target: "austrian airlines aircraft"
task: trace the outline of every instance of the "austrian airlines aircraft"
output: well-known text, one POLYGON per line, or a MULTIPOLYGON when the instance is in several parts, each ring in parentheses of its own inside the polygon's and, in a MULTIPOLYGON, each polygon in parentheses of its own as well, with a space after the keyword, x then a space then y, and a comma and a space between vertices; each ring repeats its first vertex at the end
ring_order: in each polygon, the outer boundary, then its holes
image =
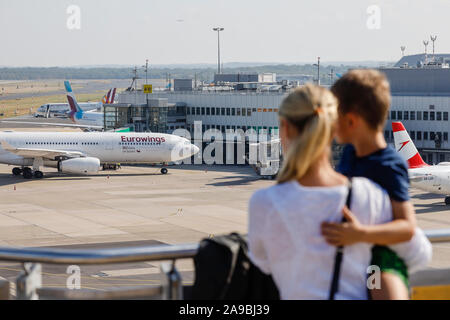
MULTIPOLYGON (((59 172, 81 174, 94 174, 98 172, 101 164, 132 163, 162 164, 182 160, 196 154, 200 149, 196 146, 191 144, 188 139, 173 135, 158 133, 107 133, 93 132, 89 133, 67 132, 6 132, 0 132, 0 163, 17 166, 11 171, 15 175, 22 175, 27 179, 43 177, 42 167, 57 167, 59 172)), ((161 173, 166 174, 168 169, 162 168, 161 173)))
POLYGON ((409 175, 411 183, 413 187, 433 193, 445 195, 445 204, 450 205, 450 178, 450 162, 443 162, 433 166, 428 165, 424 162, 408 133, 401 122, 392 122, 392 127, 394 134, 394 143, 396 149, 408 163, 409 167, 409 175))

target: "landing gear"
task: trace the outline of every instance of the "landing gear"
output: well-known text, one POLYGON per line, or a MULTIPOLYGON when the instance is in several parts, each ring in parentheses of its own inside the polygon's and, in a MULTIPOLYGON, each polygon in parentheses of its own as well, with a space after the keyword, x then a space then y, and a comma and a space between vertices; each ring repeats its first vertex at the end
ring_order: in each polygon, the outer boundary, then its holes
POLYGON ((445 203, 446 205, 450 205, 450 197, 448 196, 446 197, 445 198, 445 203))
POLYGON ((23 169, 23 175, 24 179, 32 179, 33 177, 33 171, 29 168, 27 167, 23 169))
POLYGON ((37 179, 42 179, 43 177, 43 172, 39 171, 35 171, 34 173, 34 177, 37 179))
POLYGON ((120 165, 121 164, 103 164, 103 169, 104 171, 109 170, 113 170, 115 171, 121 168, 120 165))
POLYGON ((166 174, 168 173, 168 169, 166 168, 161 168, 161 174, 165 175, 166 174))
POLYGON ((30 168, 29 167, 25 167, 22 169, 17 167, 12 170, 13 175, 16 176, 22 175, 24 179, 32 179, 33 177, 37 179, 42 179, 44 175, 43 172, 38 170, 34 171, 30 168))

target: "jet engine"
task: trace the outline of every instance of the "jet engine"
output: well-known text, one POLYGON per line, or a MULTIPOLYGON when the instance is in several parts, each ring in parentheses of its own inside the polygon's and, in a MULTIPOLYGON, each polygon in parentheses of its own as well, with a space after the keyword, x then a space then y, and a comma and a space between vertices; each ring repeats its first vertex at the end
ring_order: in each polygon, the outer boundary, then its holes
POLYGON ((58 164, 58 171, 65 173, 84 174, 95 174, 99 172, 100 166, 100 161, 98 158, 90 157, 86 157, 84 158, 76 158, 60 161, 58 164))

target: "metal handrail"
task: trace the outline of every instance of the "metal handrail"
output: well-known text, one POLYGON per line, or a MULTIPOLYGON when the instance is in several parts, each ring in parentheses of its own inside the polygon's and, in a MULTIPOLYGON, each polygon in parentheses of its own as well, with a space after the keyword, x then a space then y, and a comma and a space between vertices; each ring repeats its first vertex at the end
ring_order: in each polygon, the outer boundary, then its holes
MULTIPOLYGON (((173 260, 189 258, 193 258, 198 250, 199 244, 195 243, 193 244, 167 245, 119 248, 99 249, 65 249, 43 248, 28 248, 6 247, 0 247, 0 261, 29 262, 55 264, 77 264, 81 265, 104 264, 169 260, 173 260)), ((431 243, 446 242, 450 242, 450 229, 437 229, 423 231, 431 243)))
POLYGON ((426 235, 430 242, 434 243, 443 242, 450 242, 450 229, 433 229, 431 230, 424 230, 425 235, 426 235))
POLYGON ((76 249, 31 248, 4 247, 0 247, 0 261, 29 262, 55 264, 76 264, 84 265, 122 263, 151 261, 172 260, 188 258, 192 258, 196 254, 199 244, 183 244, 179 245, 170 245, 152 246, 102 249, 88 249, 84 250, 76 249))

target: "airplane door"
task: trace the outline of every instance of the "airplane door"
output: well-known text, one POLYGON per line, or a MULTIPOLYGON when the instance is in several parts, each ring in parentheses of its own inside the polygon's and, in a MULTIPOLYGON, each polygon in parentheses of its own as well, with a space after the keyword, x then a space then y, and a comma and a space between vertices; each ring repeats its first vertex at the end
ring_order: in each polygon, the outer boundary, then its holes
POLYGON ((114 148, 114 141, 111 139, 109 139, 105 141, 105 150, 110 151, 112 151, 114 148))

